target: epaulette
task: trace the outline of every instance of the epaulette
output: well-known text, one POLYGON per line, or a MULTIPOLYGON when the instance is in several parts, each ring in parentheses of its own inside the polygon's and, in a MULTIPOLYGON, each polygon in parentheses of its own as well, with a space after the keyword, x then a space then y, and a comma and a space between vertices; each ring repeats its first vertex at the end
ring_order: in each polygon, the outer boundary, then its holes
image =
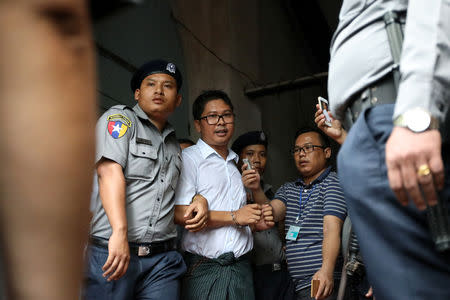
POLYGON ((128 106, 129 105, 125 105, 119 104, 121 105, 115 105, 109 108, 111 109, 111 108, 124 110, 127 109, 132 110, 132 107, 128 106))

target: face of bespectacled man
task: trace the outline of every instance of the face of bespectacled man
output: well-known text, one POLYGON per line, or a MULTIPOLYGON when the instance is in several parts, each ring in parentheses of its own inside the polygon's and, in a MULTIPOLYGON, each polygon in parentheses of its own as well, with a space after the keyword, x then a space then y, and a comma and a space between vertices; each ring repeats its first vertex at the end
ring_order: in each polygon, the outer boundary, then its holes
POLYGON ((298 136, 295 142, 293 154, 296 166, 302 177, 307 178, 318 177, 327 167, 327 161, 331 155, 331 148, 325 148, 322 144, 319 134, 315 132, 307 132, 298 136))
POLYGON ((230 106, 226 102, 221 99, 217 99, 207 102, 201 115, 200 120, 195 120, 194 123, 196 130, 200 133, 202 140, 213 148, 217 147, 222 148, 227 147, 228 144, 234 132, 234 115, 230 106))
POLYGON ((169 116, 181 102, 181 95, 178 94, 176 80, 170 75, 162 73, 155 74, 152 74, 144 78, 144 79, 141 83, 140 88, 135 90, 134 96, 142 110, 151 118, 166 120, 169 116))

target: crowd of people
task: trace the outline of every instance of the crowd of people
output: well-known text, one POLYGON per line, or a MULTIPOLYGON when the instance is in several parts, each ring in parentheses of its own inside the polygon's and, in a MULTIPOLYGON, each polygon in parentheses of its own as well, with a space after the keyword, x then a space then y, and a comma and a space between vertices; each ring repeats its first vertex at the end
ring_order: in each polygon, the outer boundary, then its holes
POLYGON ((262 177, 267 163, 268 140, 263 131, 246 132, 229 145, 234 133, 235 116, 232 101, 223 90, 207 90, 198 96, 192 107, 195 128, 201 136, 193 146, 189 140, 179 140, 186 145, 182 152, 174 132, 167 119, 180 103, 181 74, 175 64, 161 60, 153 60, 141 66, 131 78, 131 87, 137 103, 133 108, 122 105, 112 107, 99 118, 97 125, 96 167, 97 173, 89 246, 87 250, 87 272, 83 295, 84 299, 137 299, 141 298, 168 299, 311 299, 311 281, 319 281, 314 299, 327 299, 336 298, 342 266, 341 243, 341 229, 347 213, 344 197, 337 175, 328 164, 332 152, 327 136, 317 128, 303 128, 297 132, 293 141, 292 156, 299 173, 299 179, 285 184, 274 193, 262 177), (176 222, 182 229, 178 244, 176 222))
POLYGON ((21 34, 13 34, 0 25, 0 94, 5 98, 18 97, 24 101, 3 101, 1 109, 21 111, 18 124, 4 115, 1 122, 10 134, 0 149, 9 176, 2 176, 2 196, 0 213, 2 246, 0 272, 4 275, 8 296, 14 299, 103 299, 349 299, 450 299, 450 229, 448 224, 450 191, 449 89, 450 85, 450 2, 446 0, 428 2, 395 0, 375 1, 344 0, 340 15, 340 22, 332 41, 328 83, 330 111, 325 116, 319 104, 315 116, 316 128, 299 128, 292 140, 292 160, 298 172, 298 179, 283 184, 275 191, 263 177, 267 165, 268 137, 260 130, 243 133, 232 142, 236 118, 231 98, 223 90, 205 90, 195 99, 192 108, 195 129, 201 135, 196 143, 186 139, 178 140, 168 119, 181 103, 182 74, 174 62, 157 59, 143 64, 132 76, 130 84, 136 106, 117 105, 104 112, 93 129, 94 72, 92 43, 85 3, 77 0, 62 1, 0 1, 9 11, 0 10, 0 22, 17 25, 21 34), (357 273, 343 246, 342 232, 345 220, 351 220, 361 266, 357 273), (444 234, 437 239, 429 224, 429 209, 443 205, 444 234), (95 165, 91 226, 87 236, 89 177, 91 167, 95 165), (53 130, 52 138, 42 144, 30 123, 42 120, 40 130, 53 130), (337 173, 330 166, 331 150, 329 137, 340 144, 337 173), (39 64, 29 52, 16 51, 31 43, 43 51, 39 64), (360 276, 358 289, 346 283, 347 276, 360 276), (386 28, 396 26, 398 40, 394 41, 386 28), (74 121, 82 118, 84 122, 70 122, 60 116, 69 112, 74 121), (58 101, 61 94, 74 98, 63 105, 58 101), (30 83, 30 89, 18 89, 25 77, 30 83), (94 147, 94 131, 96 135, 95 162, 89 158, 94 147), (395 42, 401 46, 401 55, 395 53, 395 42), (54 182, 54 189, 45 189, 47 182, 54 182), (33 152, 26 151, 28 143, 35 145, 33 152), (73 140, 84 147, 73 148, 73 140), (35 110, 43 113, 29 118, 35 110), (34 276, 44 269, 45 276, 34 276))

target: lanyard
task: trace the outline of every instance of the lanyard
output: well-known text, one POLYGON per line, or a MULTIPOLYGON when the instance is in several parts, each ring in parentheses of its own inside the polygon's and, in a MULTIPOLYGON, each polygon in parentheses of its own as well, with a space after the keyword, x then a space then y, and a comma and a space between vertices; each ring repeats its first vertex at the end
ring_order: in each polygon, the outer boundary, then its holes
MULTIPOLYGON (((295 221, 295 223, 297 223, 299 222, 302 208, 302 202, 303 186, 301 190, 300 189, 299 204, 299 213, 295 221)), ((305 203, 306 206, 306 202, 307 203, 315 188, 315 185, 314 185, 311 190, 311 191, 306 198, 304 203, 305 203)))

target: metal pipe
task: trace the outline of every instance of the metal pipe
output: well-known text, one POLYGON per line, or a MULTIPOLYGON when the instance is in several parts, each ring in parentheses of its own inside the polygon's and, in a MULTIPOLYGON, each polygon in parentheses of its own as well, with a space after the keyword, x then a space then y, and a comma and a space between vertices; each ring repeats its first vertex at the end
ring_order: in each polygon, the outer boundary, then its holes
POLYGON ((249 88, 244 89, 245 95, 251 98, 259 97, 287 90, 297 89, 303 87, 320 83, 327 79, 328 75, 328 72, 319 73, 290 80, 274 83, 270 83, 259 87, 249 88))
POLYGON ((95 44, 98 54, 112 61, 125 69, 131 73, 134 73, 138 68, 124 59, 120 56, 107 49, 98 43, 95 44))

